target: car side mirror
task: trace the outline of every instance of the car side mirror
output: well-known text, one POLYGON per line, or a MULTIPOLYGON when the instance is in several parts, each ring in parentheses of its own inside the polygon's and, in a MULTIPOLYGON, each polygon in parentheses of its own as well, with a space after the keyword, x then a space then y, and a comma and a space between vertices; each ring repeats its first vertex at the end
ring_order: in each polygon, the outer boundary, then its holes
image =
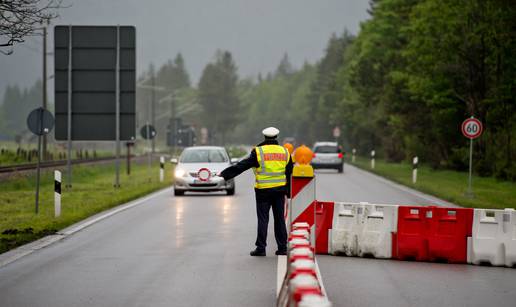
POLYGON ((238 158, 232 158, 230 159, 231 163, 231 164, 235 164, 238 163, 238 158))
POLYGON ((178 159, 177 158, 173 158, 169 161, 173 164, 177 164, 178 163, 178 159))

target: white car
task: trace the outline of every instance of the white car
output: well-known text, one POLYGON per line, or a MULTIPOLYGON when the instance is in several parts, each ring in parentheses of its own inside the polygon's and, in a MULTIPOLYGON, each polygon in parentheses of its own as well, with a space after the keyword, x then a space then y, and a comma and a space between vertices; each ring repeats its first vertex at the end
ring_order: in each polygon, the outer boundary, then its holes
POLYGON ((313 157, 311 161, 311 165, 315 168, 327 168, 336 169, 339 173, 343 173, 344 161, 344 154, 342 151, 340 146, 335 142, 315 142, 313 149, 313 157))
POLYGON ((234 195, 235 191, 235 185, 234 180, 225 181, 222 177, 216 175, 233 163, 236 163, 237 159, 230 159, 228 153, 223 147, 209 146, 197 146, 184 149, 178 160, 173 158, 171 162, 176 164, 175 171, 174 195, 179 196, 188 191, 208 192, 215 191, 225 191, 229 195, 234 195))

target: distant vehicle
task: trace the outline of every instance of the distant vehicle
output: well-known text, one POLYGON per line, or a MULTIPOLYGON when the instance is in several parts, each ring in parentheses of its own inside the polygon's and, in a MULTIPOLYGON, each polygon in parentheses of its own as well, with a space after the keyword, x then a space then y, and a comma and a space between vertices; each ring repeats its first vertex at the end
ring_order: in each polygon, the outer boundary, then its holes
POLYGON ((296 146, 296 139, 293 137, 285 137, 283 140, 282 144, 289 143, 293 145, 295 148, 296 146))
POLYGON ((225 181, 222 177, 217 176, 222 170, 234 163, 236 163, 237 159, 230 159, 228 153, 223 147, 207 146, 186 147, 178 159, 172 159, 171 162, 176 164, 175 171, 174 195, 179 196, 188 191, 208 192, 215 191, 226 191, 227 195, 234 195, 235 191, 235 185, 234 180, 225 181))
POLYGON ((314 154, 311 163, 314 169, 317 168, 323 168, 336 169, 339 173, 343 173, 344 157, 344 153, 340 147, 337 142, 316 142, 313 147, 314 154))

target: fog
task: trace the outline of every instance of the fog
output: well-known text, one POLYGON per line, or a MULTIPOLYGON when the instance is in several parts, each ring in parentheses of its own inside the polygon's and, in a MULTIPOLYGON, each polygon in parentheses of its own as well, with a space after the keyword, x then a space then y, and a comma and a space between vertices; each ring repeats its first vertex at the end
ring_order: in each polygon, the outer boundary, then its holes
MULTIPOLYGON (((354 33, 358 30, 360 21, 367 18, 368 0, 216 0, 151 0, 147 1, 125 0, 64 0, 71 7, 60 10, 60 17, 52 22, 51 26, 59 24, 90 25, 135 25, 137 29, 137 63, 139 74, 151 63, 159 65, 181 52, 185 58, 187 67, 193 81, 197 81, 206 63, 212 59, 216 49, 227 49, 233 53, 239 68, 239 76, 244 77, 274 70, 284 53, 288 53, 292 63, 298 67, 305 61, 314 62, 320 58, 329 37, 333 32, 341 33, 345 28, 354 33)), ((0 96, 8 84, 26 86, 32 85, 41 75, 41 37, 34 37, 14 47, 14 54, 7 56, 0 54, 0 96)), ((50 54, 49 59, 49 76, 53 74, 53 58, 50 54)), ((51 27, 48 48, 51 53, 53 46, 51 27)), ((49 82, 49 96, 52 96, 52 88, 53 82, 49 82)))

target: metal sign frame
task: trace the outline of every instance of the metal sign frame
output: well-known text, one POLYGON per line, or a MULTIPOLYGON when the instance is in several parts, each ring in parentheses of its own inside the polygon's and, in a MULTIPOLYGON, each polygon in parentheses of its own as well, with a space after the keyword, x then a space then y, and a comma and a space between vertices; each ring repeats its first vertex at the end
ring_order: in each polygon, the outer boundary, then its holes
POLYGON ((134 140, 136 135, 135 114, 136 68, 136 32, 133 26, 68 26, 55 26, 55 77, 56 123, 55 136, 56 140, 66 140, 68 149, 67 160, 67 187, 71 187, 72 178, 71 167, 72 141, 116 141, 116 170, 115 187, 119 187, 120 149, 120 141, 134 140))

